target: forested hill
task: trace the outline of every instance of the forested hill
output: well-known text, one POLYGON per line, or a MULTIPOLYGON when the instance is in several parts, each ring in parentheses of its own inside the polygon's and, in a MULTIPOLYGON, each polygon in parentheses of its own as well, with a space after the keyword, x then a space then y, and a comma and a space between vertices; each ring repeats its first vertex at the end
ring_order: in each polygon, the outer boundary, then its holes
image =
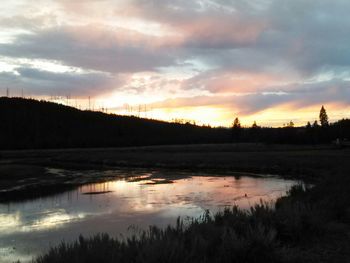
POLYGON ((213 143, 226 142, 230 140, 230 131, 226 129, 203 127, 187 124, 178 124, 127 116, 122 116, 90 111, 82 111, 75 108, 49 102, 29 99, 0 97, 0 149, 56 148, 81 147, 108 147, 169 144, 204 143, 213 143))
POLYGON ((253 142, 295 144, 310 144, 329 143, 339 138, 346 141, 348 146, 350 138, 350 119, 341 120, 324 127, 318 126, 271 128, 266 128, 257 126, 236 129, 203 127, 189 124, 172 123, 129 116, 122 116, 91 111, 84 111, 71 107, 49 102, 30 99, 0 97, 0 149, 66 148, 95 147, 113 147, 174 144, 215 143, 242 142, 253 142))

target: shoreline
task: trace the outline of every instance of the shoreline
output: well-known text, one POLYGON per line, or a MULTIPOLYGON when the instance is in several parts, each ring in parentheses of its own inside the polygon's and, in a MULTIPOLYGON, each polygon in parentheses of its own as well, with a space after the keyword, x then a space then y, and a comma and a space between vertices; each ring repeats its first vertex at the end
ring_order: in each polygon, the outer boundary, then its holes
POLYGON ((206 145, 190 145, 133 147, 129 148, 46 150, 16 151, 0 151, 0 202, 13 201, 44 196, 69 190, 84 184, 103 182, 116 177, 85 176, 84 172, 93 170, 97 172, 111 170, 128 172, 138 170, 153 170, 196 173, 207 173, 222 176, 232 176, 236 173, 250 176, 271 175, 287 179, 300 180, 307 183, 316 183, 331 174, 338 174, 344 171, 350 172, 350 165, 347 161, 350 157, 350 149, 338 149, 328 145, 304 146, 278 145, 226 144, 210 144, 206 145), (63 169, 69 172, 65 175, 50 173, 50 169, 63 169), (14 189, 10 192, 5 190, 10 188, 14 189))

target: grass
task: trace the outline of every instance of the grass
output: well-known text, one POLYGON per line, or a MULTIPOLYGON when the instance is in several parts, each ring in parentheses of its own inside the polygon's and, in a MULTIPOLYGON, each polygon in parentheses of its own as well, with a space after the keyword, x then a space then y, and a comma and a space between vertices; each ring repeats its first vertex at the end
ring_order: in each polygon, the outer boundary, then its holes
POLYGON ((50 167, 59 167, 71 169, 97 169, 115 167, 127 167, 156 168, 198 170, 228 171, 262 173, 266 173, 297 176, 302 175, 306 177, 318 176, 329 170, 329 167, 336 168, 342 165, 347 165, 346 158, 350 156, 350 149, 338 149, 331 146, 301 146, 279 145, 249 144, 222 144, 220 145, 193 145, 165 146, 100 149, 49 150, 6 152, 0 152, 4 160, 11 160, 15 159, 18 162, 35 164, 50 167))
POLYGON ((312 188, 301 185, 292 187, 287 196, 279 199, 274 206, 262 203, 253 207, 248 211, 240 210, 237 206, 211 216, 209 211, 199 218, 186 223, 179 218, 175 226, 169 226, 164 229, 152 226, 147 230, 124 240, 118 239, 102 234, 87 238, 80 236, 74 243, 66 243, 62 242, 59 246, 51 248, 46 254, 37 258, 34 263, 52 263, 69 262, 73 263, 108 262, 175 262, 244 262, 249 263, 272 262, 350 262, 350 246, 348 233, 350 233, 350 194, 348 190, 350 185, 349 178, 345 176, 335 176, 321 182, 312 188))

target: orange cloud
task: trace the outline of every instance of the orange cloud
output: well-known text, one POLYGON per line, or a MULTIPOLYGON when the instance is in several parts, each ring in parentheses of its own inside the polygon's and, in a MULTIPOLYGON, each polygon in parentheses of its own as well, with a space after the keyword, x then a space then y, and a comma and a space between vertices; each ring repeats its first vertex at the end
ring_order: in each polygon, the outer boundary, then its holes
POLYGON ((188 43, 192 43, 197 45, 212 46, 233 46, 254 43, 262 32, 266 27, 266 23, 262 21, 243 21, 233 15, 232 16, 216 17, 200 17, 188 23, 180 23, 178 28, 184 35, 188 43))
POLYGON ((281 85, 287 81, 287 76, 268 74, 269 73, 249 72, 242 71, 240 72, 224 72, 222 73, 215 71, 211 73, 202 74, 191 79, 184 83, 184 85, 188 85, 192 87, 196 87, 207 90, 213 93, 247 93, 263 91, 275 91, 273 87, 279 85, 281 85))

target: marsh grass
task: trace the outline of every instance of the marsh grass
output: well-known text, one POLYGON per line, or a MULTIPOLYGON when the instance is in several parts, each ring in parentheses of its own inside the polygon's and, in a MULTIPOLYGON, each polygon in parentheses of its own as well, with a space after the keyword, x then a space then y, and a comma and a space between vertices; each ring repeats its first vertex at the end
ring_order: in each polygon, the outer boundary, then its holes
POLYGON ((288 195, 277 200, 275 205, 262 202, 252 207, 248 210, 242 210, 235 206, 212 215, 207 211, 199 218, 184 221, 179 218, 176 224, 162 229, 151 225, 147 230, 139 232, 128 238, 123 240, 111 237, 107 234, 99 234, 92 237, 85 237, 81 236, 73 243, 63 243, 50 249, 46 254, 37 258, 33 263, 53 263, 70 262, 74 263, 107 262, 170 262, 243 262, 250 263, 273 262, 318 262, 323 261, 344 262, 344 257, 348 259, 347 254, 341 254, 339 250, 348 249, 347 240, 339 234, 334 242, 333 238, 336 225, 336 233, 348 231, 350 194, 348 190, 349 182, 347 178, 338 177, 322 182, 311 188, 301 184, 294 186, 289 190, 288 195))
POLYGON ((253 217, 260 217, 254 212, 263 209, 268 209, 265 213, 270 213, 270 208, 261 206, 248 213, 242 211, 235 207, 212 216, 208 213, 197 219, 193 219, 190 223, 186 224, 179 218, 176 224, 163 229, 153 226, 146 230, 123 241, 113 238, 105 234, 99 234, 93 237, 85 238, 81 236, 74 243, 62 243, 58 246, 50 249, 48 253, 38 258, 36 263, 57 262, 262 262, 281 262, 281 250, 276 239, 276 230, 263 224, 253 217))
POLYGON ((107 234, 99 234, 89 238, 81 236, 73 243, 67 243, 63 242, 35 260, 34 263, 87 262, 173 262, 270 262, 314 262, 327 261, 327 257, 340 258, 340 253, 332 253, 334 247, 339 250, 339 242, 344 246, 346 239, 337 238, 336 243, 330 238, 335 225, 344 227, 339 231, 349 230, 346 224, 349 214, 343 211, 349 211, 349 194, 345 185, 341 186, 337 183, 325 181, 311 188, 304 185, 298 185, 291 188, 286 197, 282 197, 273 205, 262 202, 254 206, 249 210, 242 210, 235 206, 212 215, 207 211, 200 218, 184 221, 179 218, 176 224, 162 229, 152 225, 146 231, 141 231, 124 240, 111 237, 107 234), (328 248, 327 256, 317 252, 328 248), (335 200, 340 202, 337 205, 333 204, 335 200))

